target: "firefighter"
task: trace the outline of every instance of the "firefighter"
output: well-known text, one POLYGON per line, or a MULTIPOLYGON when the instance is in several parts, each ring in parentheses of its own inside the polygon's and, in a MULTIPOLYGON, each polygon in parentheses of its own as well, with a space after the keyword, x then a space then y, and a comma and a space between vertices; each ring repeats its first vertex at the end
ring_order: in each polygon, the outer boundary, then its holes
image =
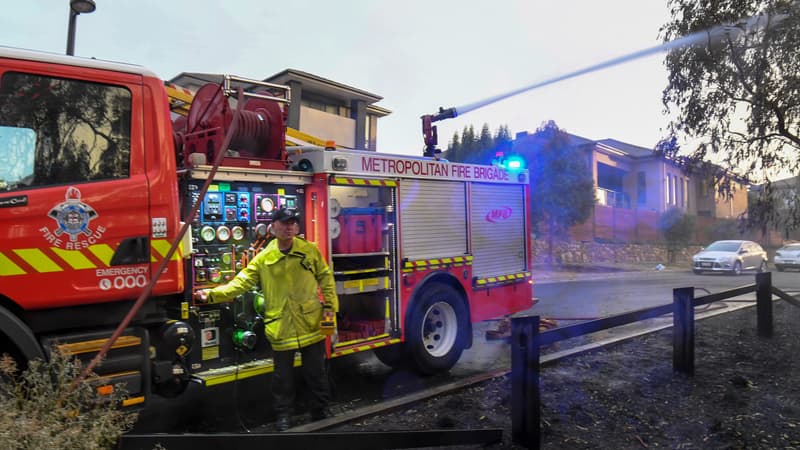
POLYGON ((293 370, 295 352, 300 351, 302 358, 302 372, 310 391, 310 410, 312 420, 320 420, 330 416, 328 406, 330 391, 326 369, 325 337, 320 326, 322 320, 331 321, 338 310, 338 302, 333 275, 316 245, 296 236, 299 231, 299 218, 296 211, 283 208, 274 213, 272 227, 275 238, 238 273, 235 278, 225 285, 208 290, 199 290, 196 295, 199 302, 215 302, 228 301, 257 287, 262 290, 265 301, 264 323, 266 335, 274 352, 274 371, 272 377, 272 392, 278 429, 283 432, 291 426, 290 418, 295 397, 293 370), (318 291, 322 291, 323 303, 319 299, 318 291))

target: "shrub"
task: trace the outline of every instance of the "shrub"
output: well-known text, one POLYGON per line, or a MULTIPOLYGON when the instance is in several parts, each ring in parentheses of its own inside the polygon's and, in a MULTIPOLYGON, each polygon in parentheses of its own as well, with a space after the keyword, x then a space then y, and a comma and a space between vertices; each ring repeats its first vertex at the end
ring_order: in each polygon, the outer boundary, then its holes
POLYGON ((687 245, 692 240, 694 233, 694 217, 686 214, 678 208, 670 208, 661 215, 658 220, 658 228, 662 231, 667 244, 670 262, 675 262, 675 256, 677 249, 687 245))
POLYGON ((94 387, 100 382, 96 374, 90 374, 83 382, 75 383, 83 367, 78 360, 54 350, 49 361, 33 360, 23 372, 19 372, 15 361, 7 355, 0 357, 0 375, 3 379, 0 385, 0 449, 109 449, 115 447, 120 436, 132 427, 138 414, 121 410, 119 404, 126 394, 120 386, 115 386, 113 394, 99 398, 94 387))

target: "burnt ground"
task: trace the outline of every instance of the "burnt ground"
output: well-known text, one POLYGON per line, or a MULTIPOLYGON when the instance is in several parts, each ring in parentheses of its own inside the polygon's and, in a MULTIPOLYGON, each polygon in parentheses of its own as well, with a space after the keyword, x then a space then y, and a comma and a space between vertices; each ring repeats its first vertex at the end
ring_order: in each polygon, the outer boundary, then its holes
MULTIPOLYGON (((673 371, 671 328, 586 353, 561 359, 544 367, 541 373, 542 429, 542 449, 641 449, 648 448, 713 449, 800 449, 800 309, 779 300, 773 304, 775 331, 772 339, 757 337, 755 308, 746 308, 696 322, 695 375, 691 377, 673 371)), ((522 448, 511 441, 510 380, 505 375, 450 395, 441 396, 390 412, 353 422, 327 431, 365 431, 503 428, 503 441, 484 448, 522 448)))

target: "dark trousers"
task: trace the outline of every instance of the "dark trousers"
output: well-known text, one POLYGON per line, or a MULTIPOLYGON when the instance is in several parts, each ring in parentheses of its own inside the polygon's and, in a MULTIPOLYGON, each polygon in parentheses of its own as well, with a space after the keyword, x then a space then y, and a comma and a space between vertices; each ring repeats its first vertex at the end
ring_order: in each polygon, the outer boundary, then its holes
MULTIPOLYGON (((309 408, 312 412, 321 410, 327 406, 330 400, 330 392, 326 367, 325 348, 325 340, 300 349, 302 360, 301 372, 310 391, 308 396, 309 400, 309 408)), ((292 414, 295 397, 293 370, 295 350, 287 351, 274 351, 274 371, 272 377, 272 390, 275 412, 280 416, 287 416, 292 414)))

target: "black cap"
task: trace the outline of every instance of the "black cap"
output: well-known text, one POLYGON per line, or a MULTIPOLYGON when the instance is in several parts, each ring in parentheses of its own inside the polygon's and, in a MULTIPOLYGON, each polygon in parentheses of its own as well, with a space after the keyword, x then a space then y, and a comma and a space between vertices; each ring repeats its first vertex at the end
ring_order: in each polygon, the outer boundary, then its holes
POLYGON ((273 221, 287 222, 293 220, 297 222, 300 220, 299 214, 300 213, 296 210, 283 207, 276 211, 273 215, 273 221))

